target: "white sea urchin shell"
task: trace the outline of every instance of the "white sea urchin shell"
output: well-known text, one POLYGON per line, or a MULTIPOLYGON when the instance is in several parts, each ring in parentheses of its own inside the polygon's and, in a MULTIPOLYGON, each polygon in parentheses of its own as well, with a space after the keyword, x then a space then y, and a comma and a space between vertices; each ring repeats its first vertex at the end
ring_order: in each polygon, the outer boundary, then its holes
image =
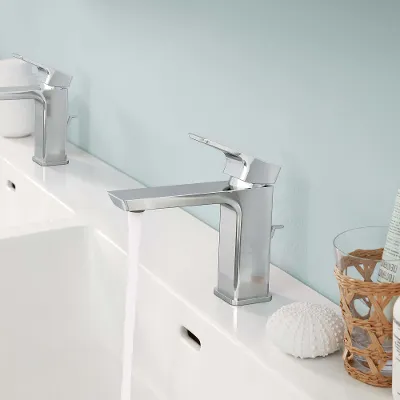
POLYGON ((340 349, 343 338, 344 327, 342 319, 330 308, 322 305, 309 303, 297 302, 282 307, 273 314, 269 319, 267 323, 267 337, 279 348, 284 352, 300 358, 314 358, 320 356, 326 356, 340 349))

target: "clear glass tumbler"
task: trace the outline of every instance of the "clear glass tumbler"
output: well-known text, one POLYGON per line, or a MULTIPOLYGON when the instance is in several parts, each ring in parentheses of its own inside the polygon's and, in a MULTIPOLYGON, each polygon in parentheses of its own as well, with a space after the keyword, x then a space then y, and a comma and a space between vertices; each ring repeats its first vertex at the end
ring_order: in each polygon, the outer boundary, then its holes
MULTIPOLYGON (((345 348, 353 350, 352 356, 347 360, 351 368, 355 368, 366 374, 371 374, 371 360, 368 355, 376 344, 377 337, 380 337, 383 350, 385 364, 379 371, 382 377, 390 377, 392 373, 392 362, 391 358, 392 348, 391 331, 389 332, 391 317, 386 322, 385 333, 374 332, 368 321, 376 321, 377 315, 374 309, 375 297, 363 289, 363 284, 354 286, 359 287, 359 291, 341 287, 341 283, 338 278, 341 295, 341 306, 346 325, 345 340, 345 348), (364 330, 363 326, 369 328, 364 330)), ((378 276, 381 264, 382 251, 385 245, 388 232, 388 226, 354 228, 339 234, 334 240, 334 244, 336 259, 336 274, 354 279, 353 283, 364 282, 371 288, 371 282, 381 286, 378 282, 378 276)), ((400 260, 389 260, 398 264, 400 260)), ((389 311, 385 307, 385 314, 389 311)), ((346 279, 346 282, 352 282, 346 279)))

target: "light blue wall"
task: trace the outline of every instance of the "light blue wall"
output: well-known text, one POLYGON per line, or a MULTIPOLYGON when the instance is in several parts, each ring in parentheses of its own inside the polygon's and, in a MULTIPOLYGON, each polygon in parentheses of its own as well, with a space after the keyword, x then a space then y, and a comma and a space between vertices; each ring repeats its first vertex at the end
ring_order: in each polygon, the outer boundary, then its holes
MULTIPOLYGON (((102 159, 149 185, 171 184, 222 179, 223 156, 189 140, 185 133, 192 131, 211 137, 230 146, 284 166, 276 187, 274 222, 285 225, 285 230, 278 232, 273 243, 272 261, 329 297, 338 299, 333 273, 332 239, 337 233, 351 227, 388 223, 396 191, 400 183, 400 2, 396 0, 149 0, 78 0, 60 1, 0 0, 0 57, 16 51, 69 72, 75 76, 71 92, 71 110, 79 114, 79 121, 71 134, 71 140, 102 159)), ((213 225, 217 224, 216 209, 204 207, 192 212, 213 225)))

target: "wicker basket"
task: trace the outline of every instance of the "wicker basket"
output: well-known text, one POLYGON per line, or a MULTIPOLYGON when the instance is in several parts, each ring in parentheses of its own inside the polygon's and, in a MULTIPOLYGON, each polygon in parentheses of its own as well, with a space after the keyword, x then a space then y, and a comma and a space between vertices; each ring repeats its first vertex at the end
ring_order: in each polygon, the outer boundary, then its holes
POLYGON ((372 282, 371 277, 378 262, 382 257, 383 248, 376 250, 357 250, 342 258, 340 264, 336 266, 335 273, 338 283, 341 297, 340 304, 346 327, 344 337, 344 344, 345 348, 343 356, 345 368, 350 375, 358 380, 371 385, 382 387, 391 387, 392 383, 391 374, 381 372, 387 362, 392 359, 392 353, 385 351, 383 345, 392 341, 392 322, 387 319, 383 311, 390 302, 394 296, 400 296, 400 283, 378 283, 372 282), (363 330, 368 338, 367 346, 361 347, 355 343, 353 333, 355 329, 363 330), (362 300, 364 305, 369 310, 366 314, 360 315, 355 306, 355 300, 362 300), (350 268, 355 268, 364 280, 355 279, 348 276, 350 268), (362 369, 359 363, 360 359, 364 360, 362 369))

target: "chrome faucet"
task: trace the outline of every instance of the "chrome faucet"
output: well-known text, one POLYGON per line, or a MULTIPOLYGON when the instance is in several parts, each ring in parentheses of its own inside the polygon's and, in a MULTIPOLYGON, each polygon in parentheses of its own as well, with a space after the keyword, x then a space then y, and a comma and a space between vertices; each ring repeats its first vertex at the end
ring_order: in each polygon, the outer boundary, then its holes
POLYGON ((0 100, 18 100, 31 99, 35 101, 35 123, 34 142, 35 140, 33 161, 42 166, 50 166, 63 165, 68 163, 66 152, 66 146, 67 126, 69 121, 68 108, 68 89, 72 80, 72 77, 57 70, 46 67, 40 64, 27 59, 17 54, 13 54, 13 56, 33 65, 38 68, 39 72, 44 73, 45 78, 44 82, 37 86, 23 87, 6 87, 0 88, 0 100))
POLYGON ((188 134, 192 139, 222 151, 226 157, 226 164, 224 172, 230 176, 229 181, 190 184, 174 186, 112 191, 108 192, 111 199, 115 205, 125 211, 134 212, 175 207, 194 206, 220 204, 219 252, 218 269, 218 283, 214 293, 229 304, 236 306, 271 301, 271 295, 269 289, 270 243, 276 229, 284 226, 272 226, 273 189, 280 170, 278 166, 266 163, 256 158, 251 157, 194 134, 188 134))

